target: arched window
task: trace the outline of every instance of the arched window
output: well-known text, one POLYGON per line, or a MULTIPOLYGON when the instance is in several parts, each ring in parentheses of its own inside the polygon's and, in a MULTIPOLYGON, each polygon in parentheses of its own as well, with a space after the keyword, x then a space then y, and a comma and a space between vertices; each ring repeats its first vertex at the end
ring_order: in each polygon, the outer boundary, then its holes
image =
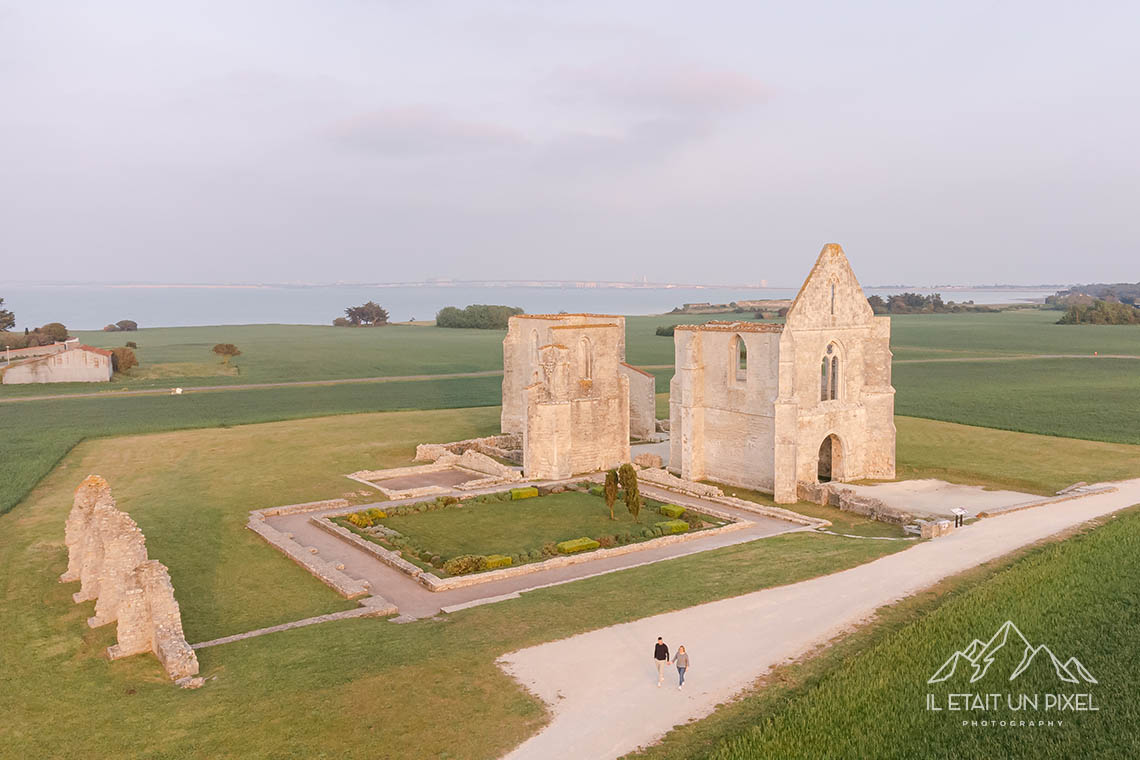
POLYGON ((745 342, 741 336, 738 335, 734 337, 733 358, 733 363, 735 370, 735 378, 739 381, 745 381, 747 378, 747 350, 745 342))
POLYGON ((592 379, 592 348, 589 339, 583 336, 579 342, 580 358, 583 379, 592 379))
POLYGON ((834 344, 829 344, 821 361, 821 391, 820 395, 821 401, 825 401, 838 399, 839 393, 839 356, 834 344))

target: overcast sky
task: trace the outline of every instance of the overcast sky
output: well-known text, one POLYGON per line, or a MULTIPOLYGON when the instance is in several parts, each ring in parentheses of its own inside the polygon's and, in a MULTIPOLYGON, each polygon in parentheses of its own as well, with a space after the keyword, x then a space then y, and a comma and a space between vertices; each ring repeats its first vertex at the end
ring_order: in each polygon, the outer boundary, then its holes
POLYGON ((1140 235, 1140 2, 952 2, 503 2, 359 1, 89 2, 0 0, 0 270, 4 279, 188 282, 397 281, 433 278, 594 279, 797 285, 824 242, 842 243, 863 283, 1039 283, 1140 280, 1137 245, 1140 235))

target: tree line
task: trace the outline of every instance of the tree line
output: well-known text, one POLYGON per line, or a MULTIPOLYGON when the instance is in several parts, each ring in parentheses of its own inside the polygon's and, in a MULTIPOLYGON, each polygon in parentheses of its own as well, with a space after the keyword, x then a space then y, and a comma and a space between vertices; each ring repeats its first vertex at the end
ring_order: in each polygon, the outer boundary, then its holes
POLYGON ((437 327, 454 328, 497 329, 507 329, 510 317, 524 313, 522 308, 497 305, 474 304, 461 309, 451 306, 441 309, 436 315, 436 323, 437 327))

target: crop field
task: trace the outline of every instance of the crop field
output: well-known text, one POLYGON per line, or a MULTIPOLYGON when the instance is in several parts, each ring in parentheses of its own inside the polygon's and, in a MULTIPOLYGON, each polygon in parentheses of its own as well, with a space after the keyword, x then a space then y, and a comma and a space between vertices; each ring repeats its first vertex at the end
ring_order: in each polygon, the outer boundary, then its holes
MULTIPOLYGON (((1133 509, 1080 536, 1038 548, 887 635, 865 650, 830 659, 829 671, 803 683, 794 695, 765 704, 757 694, 747 728, 735 728, 699 755, 714 760, 741 760, 757 758, 879 757, 898 758, 1035 757, 1041 760, 1082 757, 1127 759, 1140 756, 1140 709, 1134 697, 1140 690, 1140 661, 1134 656, 1134 644, 1140 637, 1140 622, 1135 613, 1136 589, 1140 584, 1140 512, 1133 509), (1009 619, 1033 646, 1047 645, 1062 663, 1075 656, 1099 683, 1064 684, 1043 656, 1013 682, 1009 678, 1024 652, 1020 644, 1008 644, 979 683, 969 684, 969 664, 959 666, 966 674, 929 686, 927 682, 955 651, 964 649, 976 638, 986 643, 1009 619), (1002 693, 995 709, 948 711, 950 693, 1002 693), (1045 694, 1088 693, 1095 711, 1045 710, 1045 694), (1009 721, 1054 720, 1053 727, 974 726, 962 721, 1009 721), (1011 710, 1004 694, 1038 695, 1038 710, 1011 710), (927 710, 928 693, 943 710, 927 710)), ((699 723, 670 749, 670 741, 648 757, 691 757, 692 747, 682 743, 699 737, 699 723)), ((702 748, 711 743, 701 736, 702 748)))
POLYGON ((501 672, 493 661, 508 651, 603 626, 840 570, 900 549, 901 542, 873 542, 797 532, 528 593, 519 599, 408 624, 360 619, 313 626, 199 651, 206 687, 190 693, 173 687, 150 655, 110 663, 103 652, 114 640, 114 627, 87 629, 92 604, 75 605, 69 597, 76 587, 55 580, 67 564, 62 532, 74 488, 90 472, 108 478, 120 506, 135 518, 146 535, 149 554, 169 566, 188 637, 193 642, 351 606, 244 527, 248 509, 329 497, 357 487, 342 473, 407 463, 426 429, 442 440, 489 433, 497 427, 498 408, 332 417, 86 441, 70 452, 18 507, 0 517, 0 576, 5 580, 0 604, 0 665, 7 685, 0 695, 0 755, 15 757, 376 757, 386 747, 400 747, 399 756, 496 758, 544 722, 541 704, 501 672))
POLYGON ((1136 444, 1140 442, 1140 359, 1035 359, 1004 361, 974 361, 895 364, 892 381, 896 389, 896 413, 989 427, 1067 437, 1136 444))

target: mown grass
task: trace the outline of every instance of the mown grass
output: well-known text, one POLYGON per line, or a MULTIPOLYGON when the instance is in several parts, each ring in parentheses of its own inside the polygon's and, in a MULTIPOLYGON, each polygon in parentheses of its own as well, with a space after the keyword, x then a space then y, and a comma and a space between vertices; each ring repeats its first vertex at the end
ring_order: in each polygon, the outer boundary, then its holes
POLYGON ((896 390, 896 413, 988 427, 1058 436, 1125 443, 1140 443, 1140 360, 1103 358, 1099 359, 1041 359, 1012 361, 898 364, 893 368, 893 383, 896 390))
POLYGON ((541 704, 498 670, 493 661, 506 651, 641 617, 836 571, 899 549, 896 542, 869 542, 797 532, 525 594, 519 599, 412 624, 357 620, 300 629, 199 651, 206 687, 189 693, 170 686, 153 657, 141 656, 111 663, 102 654, 114 637, 113 626, 92 631, 84 625, 92 604, 74 605, 69 597, 76 587, 55 581, 67 562, 62 529, 75 486, 90 472, 107 476, 118 500, 146 533, 149 553, 169 566, 189 639, 195 641, 342 608, 348 604, 243 527, 249 508, 335 496, 354 485, 340 473, 407 462, 425 429, 450 440, 493 430, 498 411, 480 410, 387 413, 316 419, 87 441, 75 449, 16 509, 0 517, 0 666, 6 685, 0 696, 0 754, 13 757, 497 757, 537 729, 545 718, 541 704))
MULTIPOLYGON (((12 508, 79 441, 94 437, 133 434, 185 428, 203 428, 326 415, 401 409, 453 408, 500 404, 501 380, 496 377, 358 384, 198 393, 175 396, 118 397, 19 402, 0 405, 0 514, 12 508)), ((421 440, 434 437, 432 430, 422 430, 421 440)))
POLYGON ((894 610, 884 610, 885 628, 866 631, 813 662, 776 672, 756 692, 705 721, 680 730, 645 758, 705 757, 714 760, 740 760, 755 758, 960 758, 964 757, 1051 758, 1133 758, 1140 754, 1140 707, 1133 698, 1140 688, 1140 661, 1134 657, 1134 643, 1140 636, 1140 619, 1136 614, 1136 588, 1140 586, 1140 512, 1132 510, 1083 535, 1032 549, 1020 558, 993 571, 977 570, 949 582, 950 594, 927 594, 894 610), (1063 684, 1050 669, 1030 670, 1011 683, 1007 672, 988 674, 975 686, 959 680, 928 686, 927 681, 951 654, 978 638, 986 642, 1006 620, 1012 620, 1034 645, 1045 644, 1063 660, 1076 655, 1100 683, 1075 685, 1063 684), (1090 692, 1098 712, 1013 712, 1003 701, 997 710, 968 712, 927 711, 926 695, 931 692, 944 708, 949 692, 1032 694, 1090 692), (982 720, 1055 720, 1064 724, 1041 728, 975 727, 961 721, 982 720))
POLYGON ((462 555, 516 555, 542 551, 544 545, 585 537, 596 539, 619 534, 634 534, 630 544, 653 537, 640 535, 656 523, 670 519, 656 511, 661 503, 647 498, 636 521, 621 501, 615 503, 612 520, 603 498, 582 492, 566 492, 517 501, 466 501, 462 507, 385 518, 379 523, 399 532, 413 543, 447 559, 462 555))

